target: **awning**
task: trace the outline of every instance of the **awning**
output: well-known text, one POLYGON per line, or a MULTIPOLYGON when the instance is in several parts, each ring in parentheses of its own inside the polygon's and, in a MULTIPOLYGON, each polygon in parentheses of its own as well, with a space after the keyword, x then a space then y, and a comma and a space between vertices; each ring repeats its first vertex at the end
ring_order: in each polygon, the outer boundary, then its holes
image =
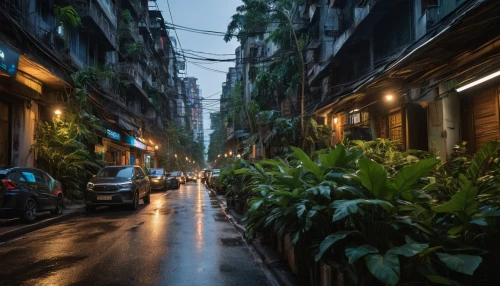
POLYGON ((123 130, 130 131, 134 132, 136 136, 141 136, 140 131, 138 127, 136 127, 130 123, 121 118, 118 119, 118 124, 123 130))

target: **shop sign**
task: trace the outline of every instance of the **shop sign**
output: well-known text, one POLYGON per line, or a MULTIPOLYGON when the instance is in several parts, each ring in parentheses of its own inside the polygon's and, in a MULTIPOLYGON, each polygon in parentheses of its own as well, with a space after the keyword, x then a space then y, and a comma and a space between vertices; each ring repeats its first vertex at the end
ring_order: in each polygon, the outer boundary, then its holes
POLYGON ((109 129, 106 129, 106 134, 108 138, 119 141, 121 140, 121 137, 119 133, 109 129))
POLYGON ((15 75, 17 71, 20 54, 3 41, 0 40, 0 73, 5 73, 11 76, 15 75))
POLYGON ((133 137, 126 135, 125 142, 126 143, 130 145, 139 149, 146 150, 146 144, 143 143, 133 137))

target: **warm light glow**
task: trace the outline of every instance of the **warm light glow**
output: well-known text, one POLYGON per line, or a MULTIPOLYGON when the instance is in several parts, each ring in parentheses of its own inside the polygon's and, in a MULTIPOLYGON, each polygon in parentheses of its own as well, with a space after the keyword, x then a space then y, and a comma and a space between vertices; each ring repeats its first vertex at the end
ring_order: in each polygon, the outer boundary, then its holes
POLYGON ((231 150, 229 154, 231 157, 233 154, 231 150))
POLYGON ((160 148, 156 145, 155 148, 157 150, 160 148))
POLYGON ((389 94, 385 96, 386 100, 388 101, 392 101, 394 99, 393 95, 389 94))
POLYGON ((334 124, 337 124, 338 123, 338 119, 336 116, 333 121, 334 121, 334 124))
POLYGON ((241 155, 239 154, 238 153, 237 158, 241 158, 241 155))
POLYGON ((218 157, 219 158, 222 156, 219 154, 218 157))
POLYGON ((462 87, 456 89, 457 92, 461 92, 472 87, 496 77, 500 76, 500 71, 498 71, 494 73, 479 79, 468 84, 462 87))
POLYGON ((224 157, 227 157, 227 154, 224 154, 224 157))
POLYGON ((177 158, 177 154, 173 155, 176 157, 174 158, 177 158))
POLYGON ((193 161, 193 165, 195 162, 196 161, 193 161))
POLYGON ((61 115, 62 113, 62 111, 58 109, 57 110, 56 109, 54 113, 57 115, 61 115))

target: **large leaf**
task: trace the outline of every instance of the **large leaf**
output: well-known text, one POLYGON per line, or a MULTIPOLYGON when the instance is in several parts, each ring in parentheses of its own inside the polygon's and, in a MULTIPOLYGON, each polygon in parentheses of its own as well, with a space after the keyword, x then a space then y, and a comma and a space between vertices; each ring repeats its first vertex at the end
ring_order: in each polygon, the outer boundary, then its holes
POLYGON ((459 179, 461 180, 461 191, 457 192, 449 201, 437 206, 432 207, 432 211, 440 213, 463 213, 469 215, 471 215, 478 210, 478 203, 476 200, 476 196, 478 191, 476 186, 475 188, 471 182, 465 179, 463 175, 460 175, 459 179))
POLYGON ((363 245, 356 248, 347 248, 345 249, 345 253, 348 259, 348 264, 352 264, 360 258, 364 257, 366 255, 379 253, 378 249, 370 245, 363 245))
POLYGON ((356 174, 356 176, 364 186, 374 194, 378 198, 386 198, 386 189, 387 173, 381 165, 371 160, 365 159, 359 159, 359 170, 356 174))
POLYGON ((292 155, 301 161, 302 167, 303 169, 312 173, 316 176, 319 181, 322 181, 323 177, 323 174, 320 168, 317 163, 313 162, 309 157, 304 151, 300 149, 295 147, 290 148, 294 151, 292 155))
POLYGON ((487 143, 482 147, 479 150, 475 155, 471 162, 471 166, 468 168, 467 173, 470 179, 473 180, 477 179, 479 177, 481 170, 491 157, 498 153, 500 150, 500 142, 496 141, 492 141, 487 143))
POLYGON ((386 210, 393 208, 392 204, 386 201, 380 200, 373 200, 358 199, 354 200, 338 200, 334 201, 331 205, 332 208, 336 208, 333 217, 333 222, 340 220, 352 214, 359 212, 359 208, 358 205, 367 205, 365 204, 374 205, 378 205, 382 207, 386 210))
POLYGON ((428 244, 410 243, 407 244, 402 246, 396 247, 391 248, 387 253, 397 255, 402 255, 407 257, 411 257, 428 248, 429 246, 428 244))
POLYGON ((409 190, 417 181, 419 179, 428 175, 430 171, 434 169, 441 161, 437 159, 433 158, 427 158, 419 161, 409 166, 403 168, 395 177, 391 182, 391 186, 396 193, 400 193, 409 190))
POLYGON ((335 233, 328 236, 321 242, 319 249, 315 257, 315 261, 319 261, 325 252, 326 251, 335 243, 340 240, 345 238, 345 237, 350 234, 354 232, 352 231, 342 231, 335 233))
POLYGON ((327 168, 340 167, 344 165, 346 161, 347 155, 345 148, 343 144, 339 144, 333 151, 327 154, 320 154, 319 157, 320 162, 322 167, 326 169, 327 168))
POLYGON ((380 281, 388 285, 395 285, 398 283, 400 275, 400 266, 398 257, 395 255, 386 253, 384 256, 377 254, 372 254, 365 257, 366 266, 372 275, 380 281))
POLYGON ((445 263, 447 267, 454 271, 470 275, 473 275, 474 272, 483 260, 480 256, 467 255, 463 254, 452 255, 445 253, 437 253, 438 258, 444 263, 445 263))

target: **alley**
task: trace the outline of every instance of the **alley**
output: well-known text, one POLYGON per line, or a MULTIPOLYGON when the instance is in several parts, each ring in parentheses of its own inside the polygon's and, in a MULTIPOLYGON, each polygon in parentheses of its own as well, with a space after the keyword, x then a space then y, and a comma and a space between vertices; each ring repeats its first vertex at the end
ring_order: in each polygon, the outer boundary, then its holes
POLYGON ((260 264, 255 261, 247 247, 233 227, 225 218, 215 198, 211 198, 202 184, 189 183, 176 190, 155 193, 152 197, 150 205, 141 205, 138 211, 134 212, 121 208, 100 210, 94 214, 78 218, 37 231, 15 240, 0 245, 0 285, 267 285, 268 283, 260 264))

